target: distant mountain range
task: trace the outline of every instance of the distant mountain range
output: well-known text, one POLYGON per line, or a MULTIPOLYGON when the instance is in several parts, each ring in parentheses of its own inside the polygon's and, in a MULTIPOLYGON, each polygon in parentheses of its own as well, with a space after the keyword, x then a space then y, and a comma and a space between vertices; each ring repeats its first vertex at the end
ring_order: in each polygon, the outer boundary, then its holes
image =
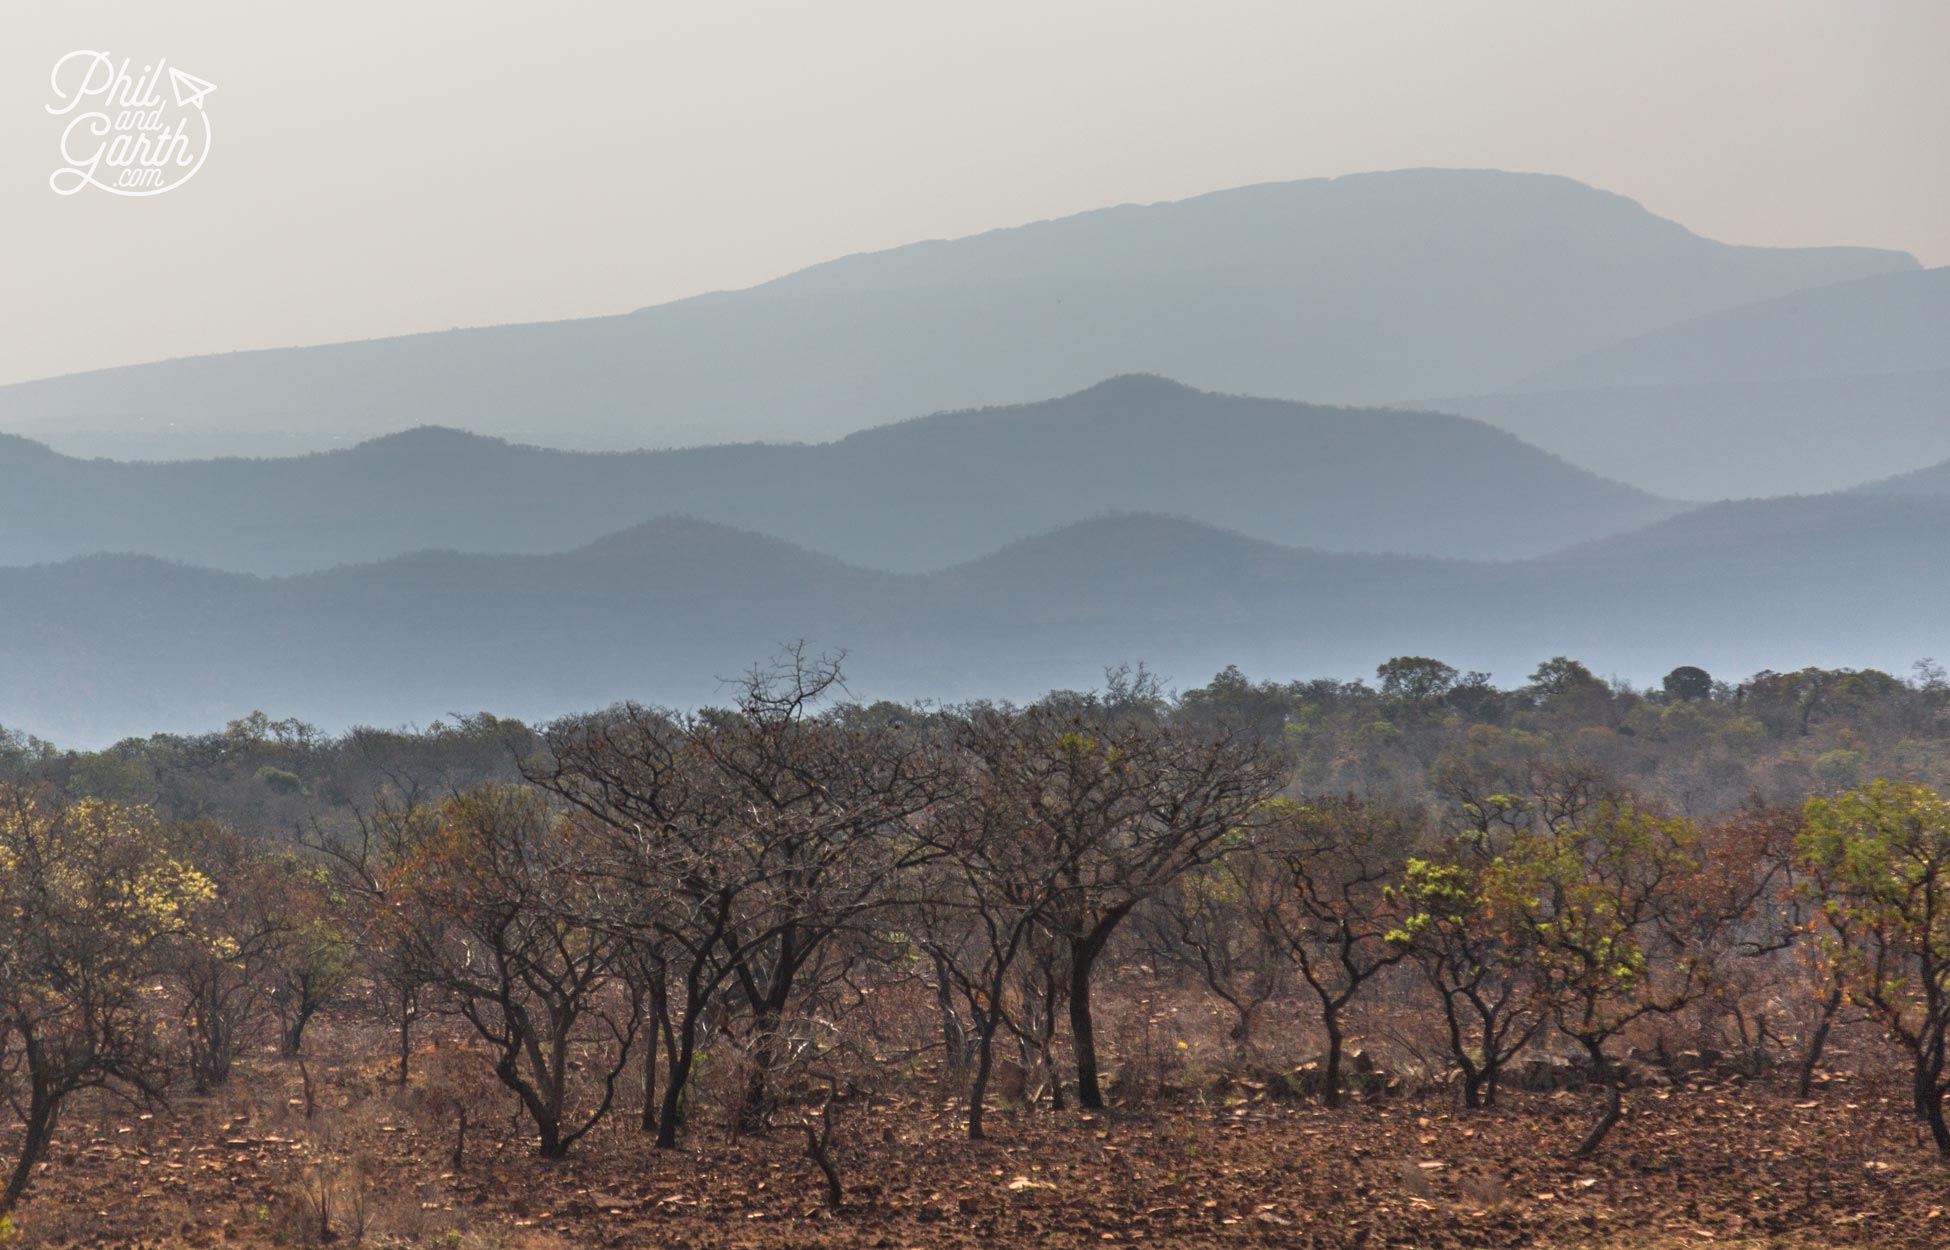
POLYGON ((1711 500, 1832 491, 1897 474, 1921 462, 1950 458, 1950 368, 1871 375, 1802 377, 1763 381, 1660 384, 1571 391, 1522 392, 1430 401, 1424 406, 1479 418, 1569 461, 1672 499, 1711 500))
POLYGON ((1826 379, 1950 369, 1950 268, 1889 273, 1793 292, 1745 306, 1703 315, 1593 352, 1545 370, 1509 390, 1556 391, 1580 388, 1762 382, 1785 379, 1826 379))
POLYGON ((1045 403, 928 416, 813 446, 745 445, 650 453, 586 454, 539 449, 444 429, 419 429, 340 451, 285 459, 147 463, 73 460, 22 440, 0 438, 0 565, 57 560, 104 551, 145 554, 235 571, 287 574, 432 549, 511 554, 561 552, 659 515, 681 514, 781 537, 868 568, 920 572, 978 558, 1010 542, 1110 512, 1140 510, 1173 514, 1269 540, 1330 550, 1496 558, 1532 556, 1669 517, 1678 506, 1582 471, 1475 420, 1425 413, 1333 408, 1202 393, 1160 378, 1130 375, 1045 403))
POLYGON ((748 290, 707 295, 620 316, 168 361, 0 387, 0 427, 73 450, 204 455, 290 439, 302 451, 431 423, 551 446, 614 449, 768 440, 823 440, 922 412, 1029 401, 1125 372, 1158 372, 1202 388, 1324 403, 1380 403, 1412 396, 1484 394, 1522 382, 1564 388, 1631 373, 1608 363, 1613 346, 1694 319, 1811 288, 1917 269, 1908 254, 1859 248, 1775 249, 1732 246, 1701 238, 1623 198, 1563 178, 1484 171, 1412 170, 1246 187, 1173 203, 1122 206, 975 236, 838 259, 748 290))
POLYGON ((1866 484, 1858 488, 1858 493, 1881 494, 1934 495, 1950 496, 1950 458, 1925 467, 1866 484))
POLYGON ((1806 664, 1900 666, 1949 651, 1950 273, 1885 250, 1739 248, 1700 238, 1628 201, 1557 177, 1425 170, 1253 187, 845 258, 763 285, 605 318, 173 361, 0 388, 0 438, 0 722, 79 744, 165 729, 202 730, 258 708, 339 728, 489 710, 534 718, 629 698, 688 705, 723 697, 720 681, 795 640, 846 652, 854 693, 908 698, 1028 697, 1137 659, 1186 684, 1235 662, 1253 674, 1362 676, 1392 654, 1429 654, 1512 681, 1556 653, 1641 681, 1688 662, 1726 676, 1806 664), (316 451, 314 455, 196 460, 213 448, 316 451))
POLYGON ((1834 490, 1901 472, 1920 463, 1950 457, 1950 268, 1893 273, 1805 290, 1682 322, 1552 367, 1501 393, 1427 402, 1424 406, 1476 416, 1586 468, 1674 498, 1714 499, 1834 490))
POLYGON ((848 652, 848 678, 857 697, 1030 697, 1053 686, 1091 686, 1107 664, 1141 659, 1179 684, 1197 684, 1230 662, 1257 676, 1362 675, 1391 654, 1430 654, 1513 681, 1546 656, 1570 653, 1603 672, 1647 681, 1684 662, 1727 676, 1812 663, 1903 666, 1945 648, 1941 625, 1950 606, 1941 553, 1950 548, 1950 497, 1857 495, 1716 505, 1556 556, 1504 564, 1320 553, 1279 546, 1187 521, 1140 515, 1099 518, 1014 544, 982 559, 928 575, 872 572, 769 538, 688 519, 659 520, 555 557, 430 554, 285 578, 215 573, 142 557, 95 557, 0 573, 0 722, 81 744, 165 729, 203 730, 260 707, 338 728, 357 723, 398 724, 484 709, 536 718, 630 697, 683 705, 725 697, 720 683, 792 639, 848 652))

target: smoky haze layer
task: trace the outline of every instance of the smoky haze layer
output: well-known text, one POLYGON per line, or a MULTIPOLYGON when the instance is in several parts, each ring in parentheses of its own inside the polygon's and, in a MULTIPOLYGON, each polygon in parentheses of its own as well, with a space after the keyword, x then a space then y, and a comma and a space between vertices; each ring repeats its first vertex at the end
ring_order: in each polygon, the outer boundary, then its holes
POLYGON ((1663 519, 1677 506, 1571 467, 1479 422, 1437 414, 1335 408, 1208 394, 1157 377, 1128 376, 1061 399, 1009 408, 949 413, 870 430, 824 446, 743 445, 654 453, 577 454, 515 445, 445 429, 419 429, 342 451, 286 459, 121 463, 67 459, 35 444, 0 437, 0 564, 27 564, 107 551, 152 555, 233 571, 284 574, 438 548, 485 553, 558 553, 661 514, 679 514, 767 533, 866 567, 916 572, 974 559, 1017 539, 1112 511, 1165 511, 1272 541, 1327 549, 1484 558, 1526 557, 1663 519), (1546 528, 1534 523, 1540 508, 1558 519, 1546 528))
POLYGON ((1851 487, 1908 471, 1918 462, 1950 458, 1950 368, 1874 375, 1615 387, 1586 390, 1511 393, 1431 401, 1425 406, 1480 418, 1572 463, 1671 498, 1699 500, 1815 493, 1851 487))
POLYGON ((211 572, 142 557, 96 557, 0 573, 0 723, 81 745, 163 730, 191 731, 263 708, 326 725, 418 723, 483 709, 535 719, 628 697, 676 705, 722 699, 722 682, 791 640, 846 653, 850 687, 859 698, 1032 697, 1052 687, 1092 687, 1108 664, 1142 659, 1177 683, 1194 684, 1233 662, 1254 674, 1363 676, 1392 654, 1430 654, 1514 680, 1545 656, 1576 655, 1600 672, 1647 681, 1683 662, 1730 674, 1814 664, 1900 668, 1943 649, 1940 625, 1950 604, 1940 562, 1950 539, 1950 497, 1860 494, 1715 505, 1556 556, 1500 564, 1301 551, 1183 520, 1141 515, 1101 518, 1013 544, 986 558, 927 575, 870 572, 771 538, 688 519, 662 519, 558 556, 424 555, 279 579, 211 572), (1845 589, 1874 586, 1874 611, 1863 611, 1845 589))
POLYGON ((1816 286, 1917 268, 1908 254, 1859 248, 1773 249, 1730 246, 1699 237, 1625 199, 1558 177, 1477 171, 1414 170, 1245 187, 1172 203, 1111 208, 1005 230, 839 259, 748 290, 699 297, 620 316, 178 360, 0 387, 0 428, 91 448, 264 447, 266 438, 295 438, 301 450, 432 423, 555 446, 612 449, 766 439, 825 439, 925 411, 1016 402, 1074 390, 1116 373, 1155 371, 1203 388, 1329 403, 1379 403, 1406 396, 1486 393, 1675 322, 1816 286))
POLYGON ((1555 366, 1502 393, 1426 402, 1424 406, 1478 417, 1591 470, 1676 498, 1704 499, 1835 490, 1892 475, 1950 455, 1950 268, 1894 273, 1804 290, 1682 322, 1555 366))
POLYGON ((1617 344, 1548 369, 1510 389, 1523 391, 1644 385, 1686 385, 1848 377, 1950 368, 1950 267, 1887 274, 1796 291, 1749 305, 1697 317, 1617 344))
POLYGON ((1950 496, 1950 458, 1932 465, 1866 484, 1858 489, 1858 493, 1903 495, 1950 496))

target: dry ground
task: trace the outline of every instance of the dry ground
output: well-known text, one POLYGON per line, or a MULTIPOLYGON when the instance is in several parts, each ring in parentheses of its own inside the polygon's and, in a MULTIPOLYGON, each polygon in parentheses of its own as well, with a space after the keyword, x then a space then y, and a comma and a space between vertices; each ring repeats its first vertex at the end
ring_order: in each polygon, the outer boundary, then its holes
MULTIPOLYGON (((1893 1083, 1837 1082, 1806 1103, 1764 1086, 1717 1080, 1632 1094, 1632 1113, 1594 1161, 1565 1157, 1596 1108, 1596 1093, 1517 1094, 1501 1112, 1469 1115, 1436 1095, 1326 1110, 1253 1093, 1109 1115, 997 1114, 989 1144, 962 1141, 954 1112, 922 1100, 847 1106, 836 1148, 850 1193, 843 1211, 827 1211, 798 1133, 735 1141, 704 1125, 676 1153, 659 1153, 617 1115, 561 1164, 538 1163, 496 1097, 480 1105, 463 1167, 451 1166, 453 1123, 447 1111, 390 1088, 384 1059, 309 1064, 319 1110, 307 1121, 297 1066, 263 1054, 242 1064, 231 1088, 148 1116, 90 1097, 75 1107, 19 1218, 24 1244, 143 1247, 316 1245, 319 1195, 330 1210, 335 1243, 466 1248, 657 1247, 1295 1246, 1300 1247, 1950 1247, 1950 1166, 1934 1157, 1893 1083)), ((319 1052, 383 1054, 383 1033, 321 1035, 319 1052)))

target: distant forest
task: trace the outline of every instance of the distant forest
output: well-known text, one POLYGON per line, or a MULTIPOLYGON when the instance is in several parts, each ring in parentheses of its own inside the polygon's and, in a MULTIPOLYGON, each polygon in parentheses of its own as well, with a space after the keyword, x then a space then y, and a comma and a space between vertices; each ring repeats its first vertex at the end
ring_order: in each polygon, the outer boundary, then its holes
MULTIPOLYGON (((1782 803, 1878 777, 1950 785, 1950 684, 1942 667, 1926 659, 1901 676, 1871 669, 1767 671, 1733 681, 1684 665, 1650 689, 1602 680, 1581 662, 1561 657, 1540 664, 1525 684, 1506 689, 1430 657, 1398 657, 1380 666, 1375 681, 1252 681, 1236 668, 1169 698, 1145 670, 1117 669, 1100 692, 1053 692, 1036 706, 1105 703, 1176 723, 1234 726, 1279 747, 1291 783, 1312 793, 1352 793, 1414 805, 1438 804, 1457 768, 1484 768, 1509 781, 1540 761, 1574 762, 1628 782, 1637 794, 1687 816, 1714 818, 1751 801, 1782 803)), ((134 737, 100 750, 72 750, 0 727, 0 777, 49 781, 74 794, 151 806, 168 819, 228 819, 293 838, 320 824, 341 825, 377 794, 398 787, 419 798, 519 777, 519 763, 544 748, 543 728, 485 713, 411 730, 360 728, 336 735, 260 712, 208 734, 134 737)), ((828 718, 868 726, 952 723, 967 711, 885 702, 846 704, 841 687, 828 718)))

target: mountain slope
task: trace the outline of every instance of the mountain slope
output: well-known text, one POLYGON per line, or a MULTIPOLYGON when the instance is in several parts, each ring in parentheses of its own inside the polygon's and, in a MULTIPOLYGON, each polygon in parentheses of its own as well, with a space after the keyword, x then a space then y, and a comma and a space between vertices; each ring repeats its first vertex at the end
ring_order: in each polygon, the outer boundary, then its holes
POLYGON ((1378 403, 1394 396, 1487 392, 1576 356, 1687 318, 1820 284, 1914 268, 1910 256, 1866 249, 1756 249, 1706 241, 1624 199, 1561 178, 1480 171, 1414 170, 1238 188, 1175 203, 1112 208, 985 234, 836 260, 749 290, 708 295, 620 316, 178 360, 0 387, 0 427, 77 447, 177 439, 195 455, 211 440, 294 431, 315 446, 431 422, 553 445, 607 448, 832 437, 920 411, 1011 402, 1075 389, 1114 373, 1154 370, 1202 387, 1324 402, 1378 403))
POLYGON ((1890 273, 1789 293, 1742 307, 1711 313, 1621 342, 1542 371, 1512 389, 1531 391, 1826 378, 1950 369, 1950 267, 1890 273))
POLYGON ((1925 467, 1865 484, 1857 488, 1859 493, 1888 495, 1917 495, 1950 497, 1950 458, 1925 467))
POLYGON ((1527 556, 1669 516, 1675 505, 1581 472, 1477 421, 1424 413, 1342 409, 1206 394, 1154 377, 1122 377, 1060 399, 1013 408, 939 414, 815 446, 752 445, 609 455, 547 451, 440 429, 419 429, 342 451, 281 460, 132 463, 70 460, 19 440, 0 440, 0 565, 56 560, 103 550, 136 552, 240 571, 278 574, 366 561, 426 548, 509 553, 561 552, 657 514, 679 513, 771 534, 871 567, 915 572, 981 556, 1008 542, 1111 511, 1165 511, 1288 544, 1487 558, 1527 556))
POLYGON ((1494 394, 1428 402, 1427 407, 1476 417, 1583 468, 1670 498, 1705 500, 1833 491, 1897 474, 1920 462, 1950 458, 1950 368, 1887 374, 1494 394))
POLYGON ((858 697, 1030 697, 1052 686, 1091 685, 1105 664, 1142 659, 1176 682, 1198 682, 1230 662, 1256 674, 1362 676, 1391 654, 1429 654, 1515 680, 1541 657, 1570 653, 1601 671, 1650 680, 1681 662, 1729 675, 1812 664, 1899 667, 1940 649, 1950 589, 1939 569, 1950 538, 1950 499, 1849 496, 1719 505, 1546 559, 1496 564, 1304 552, 1157 515, 1105 517, 1016 543, 973 563, 922 576, 866 572, 770 539, 690 520, 663 520, 559 556, 422 555, 276 580, 217 573, 128 556, 0 572, 0 722, 80 744, 162 729, 204 730, 259 707, 328 725, 414 722, 486 708, 531 719, 629 697, 687 705, 724 697, 723 679, 793 640, 848 652, 849 686, 858 697))

